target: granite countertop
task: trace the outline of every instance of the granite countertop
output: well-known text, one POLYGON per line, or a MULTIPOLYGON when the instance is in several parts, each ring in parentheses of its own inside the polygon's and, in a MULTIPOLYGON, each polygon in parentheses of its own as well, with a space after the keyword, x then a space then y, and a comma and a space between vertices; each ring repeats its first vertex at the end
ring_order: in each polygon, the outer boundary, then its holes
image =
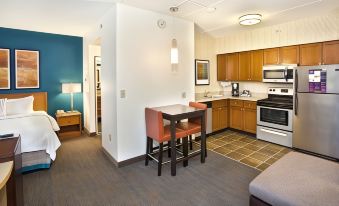
POLYGON ((248 101, 258 101, 258 100, 267 98, 267 94, 263 93, 253 93, 251 97, 244 97, 238 96, 240 97, 234 97, 229 93, 223 93, 223 94, 219 92, 219 94, 224 95, 220 97, 210 97, 213 95, 209 94, 208 97, 204 97, 203 94, 196 94, 195 102, 205 102, 218 100, 229 99, 245 100, 248 101))

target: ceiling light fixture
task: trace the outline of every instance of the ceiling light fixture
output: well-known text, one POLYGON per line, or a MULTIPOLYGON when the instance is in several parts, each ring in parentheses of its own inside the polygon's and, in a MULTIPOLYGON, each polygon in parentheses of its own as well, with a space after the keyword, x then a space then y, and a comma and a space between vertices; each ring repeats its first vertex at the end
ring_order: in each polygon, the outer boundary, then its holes
POLYGON ((244 15, 240 17, 239 18, 239 24, 247 26, 254 25, 260 23, 262 19, 262 15, 258 14, 247 14, 245 15, 244 15))

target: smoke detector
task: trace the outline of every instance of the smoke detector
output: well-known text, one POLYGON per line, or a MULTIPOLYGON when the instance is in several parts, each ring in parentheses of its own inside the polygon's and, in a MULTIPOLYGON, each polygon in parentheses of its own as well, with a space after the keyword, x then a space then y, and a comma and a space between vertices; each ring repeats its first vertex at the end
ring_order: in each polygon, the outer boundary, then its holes
POLYGON ((169 11, 170 9, 170 12, 174 13, 179 11, 179 7, 175 6, 174 7, 170 7, 169 11))

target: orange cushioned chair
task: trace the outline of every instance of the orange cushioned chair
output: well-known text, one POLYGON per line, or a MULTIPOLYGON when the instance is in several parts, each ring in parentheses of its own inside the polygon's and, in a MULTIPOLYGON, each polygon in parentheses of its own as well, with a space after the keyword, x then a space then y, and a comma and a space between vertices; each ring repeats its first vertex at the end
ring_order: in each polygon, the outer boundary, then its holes
MULTIPOLYGON (((178 128, 179 128, 186 131, 188 136, 189 136, 190 146, 190 150, 194 149, 193 148, 192 139, 192 135, 201 132, 201 119, 199 116, 198 118, 194 118, 188 119, 188 122, 181 122, 178 124, 178 128)), ((189 106, 192 107, 199 109, 207 110, 207 105, 202 103, 193 102, 189 102, 189 106)), ((207 121, 207 112, 205 112, 205 125, 207 121)))
MULTIPOLYGON (((163 143, 166 142, 170 142, 171 138, 170 126, 164 126, 163 118, 162 116, 162 112, 158 111, 148 108, 145 109, 146 129, 147 138, 146 151, 145 163, 146 167, 148 164, 149 158, 151 158, 158 162, 158 176, 161 176, 161 169, 163 162, 162 163, 163 149, 163 143), (156 159, 153 155, 153 140, 157 141, 159 144, 158 159, 156 159)), ((188 136, 186 132, 186 131, 176 128, 176 137, 177 139, 181 138, 186 137, 188 136)))

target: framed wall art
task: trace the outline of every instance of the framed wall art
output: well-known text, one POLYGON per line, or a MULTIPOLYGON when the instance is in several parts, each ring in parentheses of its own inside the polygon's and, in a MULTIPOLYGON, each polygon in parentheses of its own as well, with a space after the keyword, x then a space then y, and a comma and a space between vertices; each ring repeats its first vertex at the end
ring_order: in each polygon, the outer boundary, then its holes
POLYGON ((15 61, 16 71, 15 69, 16 75, 16 89, 38 88, 40 87, 39 76, 39 51, 23 50, 15 50, 15 61))
POLYGON ((209 60, 195 60, 195 84, 198 85, 209 85, 210 83, 210 81, 209 60))
POLYGON ((8 49, 4 49, 0 48, 0 90, 6 89, 10 89, 10 50, 8 49))

